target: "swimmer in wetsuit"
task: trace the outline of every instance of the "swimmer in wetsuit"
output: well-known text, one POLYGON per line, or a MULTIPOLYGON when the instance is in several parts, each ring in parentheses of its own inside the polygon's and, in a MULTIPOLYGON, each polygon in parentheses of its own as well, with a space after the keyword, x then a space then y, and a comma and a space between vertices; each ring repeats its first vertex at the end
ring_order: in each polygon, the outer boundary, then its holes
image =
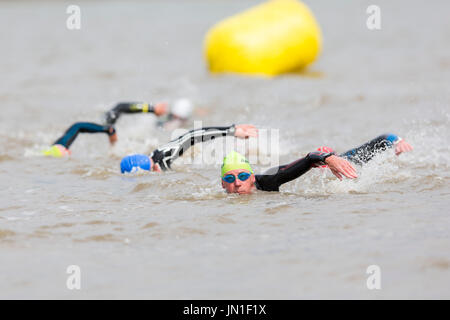
POLYGON ((244 124, 240 125, 234 125, 226 127, 208 127, 192 130, 163 146, 153 151, 149 156, 140 154, 130 155, 123 158, 120 165, 122 173, 133 172, 139 169, 151 171, 158 171, 170 169, 170 167, 174 160, 181 156, 184 152, 196 143, 208 141, 221 137, 230 136, 234 136, 238 138, 245 139, 249 137, 256 137, 258 132, 256 128, 253 125, 244 124))
POLYGON ((54 143, 50 148, 42 152, 44 156, 62 157, 70 155, 71 153, 69 149, 70 147, 77 137, 79 133, 104 133, 108 135, 110 143, 113 144, 117 141, 117 136, 115 128, 111 125, 101 125, 93 123, 87 122, 79 122, 74 124, 66 130, 65 134, 56 141, 54 143))
MULTIPOLYGON (((331 148, 322 147, 317 151, 311 152, 304 157, 289 164, 273 168, 262 174, 255 175, 247 159, 235 151, 225 156, 221 171, 222 181, 222 187, 229 193, 249 194, 256 189, 266 191, 279 191, 280 186, 299 177, 309 171, 312 167, 325 166, 329 168, 335 176, 342 180, 342 176, 352 179, 357 178, 357 173, 350 161, 356 164, 363 164, 369 161, 378 153, 394 147, 396 155, 413 150, 411 146, 399 137, 393 134, 380 136, 358 147, 337 156, 331 148)), ((159 171, 159 168, 165 169, 170 168, 170 163, 196 142, 201 142, 225 135, 232 135, 242 138, 258 135, 255 127, 247 125, 240 126, 205 128, 191 131, 166 145, 154 151, 150 156, 142 155, 133 155, 123 158, 121 164, 122 173, 135 171, 139 169, 159 171)))
POLYGON ((279 191, 280 186, 299 177, 309 171, 312 167, 325 166, 329 168, 335 176, 342 180, 342 176, 352 179, 357 178, 357 173, 350 161, 356 164, 363 164, 368 162, 377 154, 390 148, 395 147, 395 151, 396 155, 413 150, 410 144, 393 134, 386 134, 378 137, 356 148, 350 150, 338 156, 334 152, 331 148, 326 147, 322 147, 317 151, 308 153, 305 157, 297 160, 289 164, 273 168, 262 174, 255 175, 248 162, 243 156, 235 152, 233 152, 225 157, 222 167, 222 187, 229 193, 249 194, 256 189, 266 191, 279 191), (327 152, 323 152, 324 148, 327 152))
POLYGON ((153 113, 157 116, 161 116, 167 113, 168 104, 164 102, 157 103, 153 105, 148 103, 123 102, 118 104, 113 108, 105 114, 105 120, 106 124, 111 125, 115 124, 122 114, 145 113, 153 113))
POLYGON ((105 120, 106 124, 103 125, 89 122, 79 122, 74 124, 66 131, 64 135, 57 140, 50 148, 41 153, 46 156, 61 157, 70 155, 71 153, 69 149, 71 145, 75 140, 79 133, 106 133, 109 137, 110 144, 114 144, 117 140, 117 136, 115 128, 113 126, 123 113, 144 113, 151 112, 158 116, 164 115, 167 111, 167 103, 158 103, 154 105, 143 103, 119 103, 112 109, 106 113, 105 120))
MULTIPOLYGON (((153 105, 148 103, 122 102, 117 105, 105 114, 105 125, 87 122, 79 122, 74 124, 66 131, 64 135, 55 142, 52 147, 42 152, 43 155, 57 157, 63 157, 71 154, 69 149, 79 133, 98 133, 100 132, 107 133, 110 139, 110 143, 113 144, 117 141, 117 136, 115 128, 113 126, 118 120, 122 114, 149 113, 153 113, 159 117, 168 113, 168 104, 164 102, 157 103, 153 105)), ((180 99, 175 102, 173 107, 166 120, 158 124, 165 127, 172 125, 168 128, 174 129, 183 124, 188 119, 192 112, 192 105, 188 99, 180 99)))
POLYGON ((122 114, 147 113, 153 113, 160 118, 157 125, 167 130, 173 130, 182 126, 185 125, 191 116, 193 111, 193 106, 190 100, 186 98, 182 98, 174 101, 169 111, 168 103, 163 102, 157 103, 154 105, 147 103, 137 103, 125 102, 117 104, 117 105, 105 114, 105 120, 106 124, 113 125, 115 124, 122 114))

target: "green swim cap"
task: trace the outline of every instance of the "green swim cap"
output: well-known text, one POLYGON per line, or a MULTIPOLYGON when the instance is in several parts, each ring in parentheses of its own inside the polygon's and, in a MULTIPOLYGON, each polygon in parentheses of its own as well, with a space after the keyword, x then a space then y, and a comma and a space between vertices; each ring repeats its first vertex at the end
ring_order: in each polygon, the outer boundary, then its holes
POLYGON ((242 155, 234 151, 232 151, 224 158, 223 163, 221 169, 221 176, 223 177, 227 172, 231 170, 242 169, 248 170, 250 173, 254 173, 247 159, 242 155))

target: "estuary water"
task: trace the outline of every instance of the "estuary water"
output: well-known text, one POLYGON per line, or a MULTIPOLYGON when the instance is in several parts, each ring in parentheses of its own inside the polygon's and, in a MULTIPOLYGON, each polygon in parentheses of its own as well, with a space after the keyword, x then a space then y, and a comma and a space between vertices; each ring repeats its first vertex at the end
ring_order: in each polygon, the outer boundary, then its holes
MULTIPOLYGON (((261 1, 182 0, 178 1, 76 1, 81 10, 81 30, 66 29, 67 7, 75 3, 64 1, 0 1, 0 298, 119 299, 268 299, 351 298, 376 299, 413 298, 450 298, 450 148, 450 32, 449 1, 376 1, 381 9, 381 30, 369 30, 366 26, 368 1, 307 1, 321 25, 324 41, 321 57, 305 72, 268 78, 208 74, 203 57, 203 36, 214 23, 261 1), (278 129, 279 149, 265 152, 285 164, 325 144, 343 152, 387 131, 396 133, 413 145, 415 151, 397 157, 390 151, 378 156, 365 167, 358 167, 358 180, 341 182, 324 170, 314 169, 306 175, 283 186, 280 193, 258 192, 249 196, 226 195, 220 186, 220 163, 201 164, 201 151, 212 152, 221 142, 209 142, 193 152, 193 165, 184 157, 176 161, 173 172, 120 175, 119 159, 132 152, 147 153, 170 140, 172 133, 155 128, 154 115, 123 116, 117 124, 119 142, 111 148, 105 135, 81 135, 73 145, 70 159, 46 159, 39 154, 76 121, 101 121, 103 113, 119 101, 170 101, 183 97, 190 99, 196 108, 190 127, 197 121, 206 126, 250 123, 264 129, 278 129), (69 290, 66 285, 69 265, 78 265, 81 271, 81 290, 69 290), (368 290, 366 269, 375 264, 381 271, 381 290, 368 290)), ((264 169, 260 163, 252 164, 256 172, 264 169)))

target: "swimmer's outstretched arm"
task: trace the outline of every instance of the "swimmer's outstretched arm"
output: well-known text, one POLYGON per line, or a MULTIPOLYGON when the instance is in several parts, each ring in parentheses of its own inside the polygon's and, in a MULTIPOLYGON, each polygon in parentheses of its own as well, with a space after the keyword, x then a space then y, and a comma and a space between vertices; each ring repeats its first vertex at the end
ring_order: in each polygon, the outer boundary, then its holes
POLYGON ((111 125, 115 124, 118 119, 120 118, 121 114, 125 113, 129 114, 134 113, 153 113, 158 116, 163 115, 167 112, 167 103, 158 103, 153 105, 148 103, 140 103, 124 102, 118 104, 113 108, 105 114, 107 124, 111 125))
POLYGON ((276 167, 270 169, 264 173, 259 175, 255 175, 255 184, 258 189, 266 191, 279 191, 280 186, 285 183, 296 179, 307 172, 315 165, 322 165, 326 164, 326 159, 334 155, 334 153, 325 153, 317 151, 309 153, 308 155, 289 164, 276 167))
POLYGON ((384 151, 390 148, 395 147, 395 151, 396 155, 413 150, 412 146, 404 140, 398 136, 394 134, 383 134, 368 142, 356 148, 354 148, 340 155, 340 156, 345 158, 355 163, 360 164, 366 163, 370 161, 377 153, 384 151))
POLYGON ((283 184, 299 177, 305 173, 311 168, 317 165, 327 165, 334 175, 340 179, 344 176, 348 178, 357 178, 356 170, 353 167, 347 160, 357 163, 365 163, 371 160, 377 152, 380 152, 395 146, 395 151, 397 155, 406 152, 411 151, 412 147, 405 141, 396 135, 392 134, 384 134, 359 147, 350 150, 344 153, 339 156, 335 156, 334 153, 312 152, 305 157, 286 165, 273 168, 260 175, 255 175, 255 184, 258 189, 268 191, 279 191, 279 187, 283 184))
POLYGON ((232 125, 227 127, 206 127, 192 130, 163 146, 155 150, 150 156, 153 162, 159 165, 164 170, 170 167, 171 163, 180 156, 187 150, 196 143, 209 141, 221 137, 230 136, 234 136, 245 139, 245 138, 257 136, 257 129, 252 125, 232 125))
POLYGON ((77 137, 79 133, 106 133, 109 137, 112 144, 117 141, 117 137, 116 132, 114 127, 110 125, 101 125, 93 123, 87 122, 79 122, 74 124, 66 131, 64 135, 54 142, 54 145, 61 145, 68 149, 69 149, 71 145, 77 137))

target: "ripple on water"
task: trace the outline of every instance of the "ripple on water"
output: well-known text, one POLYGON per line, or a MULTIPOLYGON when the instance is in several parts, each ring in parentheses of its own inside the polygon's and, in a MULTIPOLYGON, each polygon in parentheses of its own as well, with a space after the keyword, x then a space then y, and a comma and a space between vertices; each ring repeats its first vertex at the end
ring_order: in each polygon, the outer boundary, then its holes
POLYGON ((38 228, 46 230, 51 229, 64 228, 68 228, 72 227, 76 225, 76 223, 59 223, 52 225, 47 225, 41 226, 38 228))
POLYGON ((214 219, 215 221, 222 224, 234 224, 237 222, 231 218, 224 215, 218 215, 220 216, 214 217, 214 219))
POLYGON ((19 209, 24 208, 21 206, 9 206, 11 207, 0 208, 0 212, 5 211, 7 211, 19 209))
POLYGON ((149 223, 148 223, 141 228, 143 229, 147 229, 155 227, 159 225, 159 224, 155 222, 151 222, 149 223))
POLYGON ((4 229, 0 229, 0 238, 1 240, 5 239, 10 238, 16 235, 16 232, 12 231, 13 230, 4 229))
POLYGON ((142 191, 147 190, 154 187, 154 184, 150 183, 139 183, 132 189, 131 193, 137 193, 142 191))
POLYGON ((88 221, 83 224, 88 225, 116 225, 121 223, 113 221, 96 220, 91 220, 93 221, 88 221))
POLYGON ((264 212, 268 214, 275 214, 288 209, 293 208, 293 206, 288 204, 284 204, 282 205, 276 206, 269 208, 264 209, 264 212))
POLYGON ((75 168, 70 171, 73 174, 78 175, 84 178, 92 179, 97 180, 105 180, 117 174, 117 172, 107 167, 87 167, 83 166, 85 167, 79 167, 75 168))
POLYGON ((91 236, 81 239, 74 239, 75 242, 123 242, 125 239, 122 238, 109 233, 107 234, 95 235, 91 236))
POLYGON ((11 161, 16 159, 16 158, 9 155, 0 155, 0 162, 11 161))

